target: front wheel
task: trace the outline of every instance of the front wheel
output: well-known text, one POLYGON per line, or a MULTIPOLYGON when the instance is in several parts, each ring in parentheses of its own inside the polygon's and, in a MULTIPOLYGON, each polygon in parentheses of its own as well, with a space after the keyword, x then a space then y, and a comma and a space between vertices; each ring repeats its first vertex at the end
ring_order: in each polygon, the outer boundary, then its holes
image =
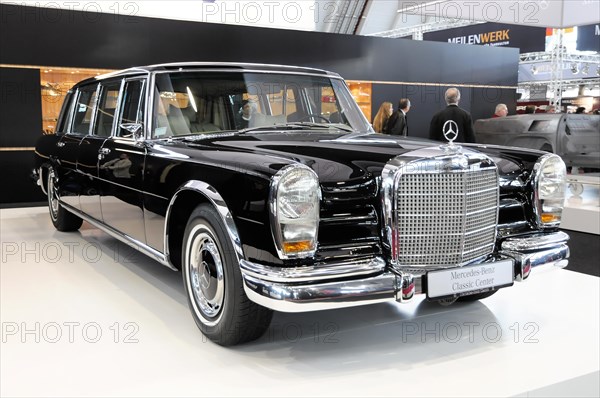
POLYGON ((228 346, 239 344, 257 339, 267 330, 272 317, 272 311, 249 300, 244 291, 241 274, 233 246, 219 215, 212 206, 204 204, 197 207, 191 215, 187 224, 184 237, 182 258, 183 280, 189 305, 196 324, 209 339, 218 344, 228 346))
POLYGON ((63 232, 70 232, 78 230, 81 226, 83 222, 81 218, 63 208, 59 201, 57 182, 58 180, 55 172, 53 168, 48 169, 47 186, 47 191, 49 210, 52 223, 57 230, 63 232))

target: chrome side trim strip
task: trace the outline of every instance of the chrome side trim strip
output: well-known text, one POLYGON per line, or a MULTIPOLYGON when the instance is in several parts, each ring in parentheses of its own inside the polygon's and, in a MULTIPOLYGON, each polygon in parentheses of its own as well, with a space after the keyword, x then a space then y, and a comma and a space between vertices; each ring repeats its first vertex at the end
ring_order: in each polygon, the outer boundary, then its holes
POLYGON ((288 268, 267 266, 255 263, 245 260, 240 260, 240 267, 243 275, 259 279, 266 282, 278 282, 289 283, 313 281, 340 278, 351 277, 363 275, 371 275, 383 272, 386 264, 384 259, 380 257, 377 257, 368 259, 343 263, 309 266, 292 267, 288 268))
POLYGON ((177 272, 177 270, 162 253, 131 237, 123 234, 111 227, 94 218, 87 215, 67 204, 61 201, 61 206, 79 217, 80 217, 95 227, 101 230, 116 239, 152 258, 159 262, 163 265, 177 272))
POLYGON ((188 191, 193 191, 202 195, 212 204, 219 214, 227 231, 239 264, 240 260, 244 258, 242 246, 238 231, 230 211, 224 199, 214 187, 202 181, 196 180, 190 180, 178 189, 171 199, 166 212, 164 230, 164 236, 165 258, 170 262, 168 243, 168 227, 173 206, 181 192, 188 191))

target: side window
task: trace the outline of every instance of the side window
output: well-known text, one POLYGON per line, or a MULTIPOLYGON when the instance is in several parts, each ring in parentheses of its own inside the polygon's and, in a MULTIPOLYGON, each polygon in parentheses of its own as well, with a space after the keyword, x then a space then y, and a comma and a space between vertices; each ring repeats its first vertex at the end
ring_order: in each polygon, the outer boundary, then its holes
POLYGON ((94 109, 97 99, 97 85, 91 85, 87 86, 79 87, 77 98, 75 105, 71 132, 78 134, 82 134, 86 135, 89 134, 94 109))
POLYGON ((121 105, 119 125, 118 126, 116 135, 120 137, 133 137, 133 133, 130 131, 121 127, 122 125, 129 124, 144 124, 145 86, 145 80, 132 80, 125 83, 121 105))
POLYGON ((71 107, 74 96, 72 92, 70 91, 66 94, 59 117, 58 123, 55 132, 59 134, 66 132, 68 125, 68 121, 71 116, 71 107))
POLYGON ((121 80, 117 81, 102 83, 101 88, 100 100, 99 103, 95 123, 93 130, 93 134, 102 137, 107 137, 111 135, 112 128, 114 120, 118 96, 121 84, 121 80))

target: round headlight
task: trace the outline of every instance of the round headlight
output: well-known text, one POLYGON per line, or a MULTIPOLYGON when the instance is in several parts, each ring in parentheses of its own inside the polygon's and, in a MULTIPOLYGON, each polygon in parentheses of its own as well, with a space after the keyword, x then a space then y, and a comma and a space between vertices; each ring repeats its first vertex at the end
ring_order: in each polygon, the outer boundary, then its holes
POLYGON ((301 165, 290 165, 280 170, 273 178, 271 185, 271 194, 270 201, 273 236, 279 256, 283 259, 298 258, 312 256, 316 252, 320 205, 320 188, 318 178, 315 172, 307 166, 301 165))
POLYGON ((535 176, 536 204, 536 213, 539 227, 557 227, 561 221, 565 198, 566 190, 566 166, 559 156, 552 154, 548 154, 539 159, 534 168, 535 176))

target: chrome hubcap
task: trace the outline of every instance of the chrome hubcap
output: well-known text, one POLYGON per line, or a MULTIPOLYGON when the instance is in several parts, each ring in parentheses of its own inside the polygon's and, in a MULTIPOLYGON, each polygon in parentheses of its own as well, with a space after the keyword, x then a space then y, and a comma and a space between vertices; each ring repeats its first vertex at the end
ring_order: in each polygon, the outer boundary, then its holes
POLYGON ((193 297, 200 311, 208 318, 213 318, 217 316, 222 309, 224 298, 224 284, 222 259, 217 246, 212 236, 205 232, 202 232, 195 236, 191 247, 189 268, 190 278, 190 286, 193 293, 193 297))

